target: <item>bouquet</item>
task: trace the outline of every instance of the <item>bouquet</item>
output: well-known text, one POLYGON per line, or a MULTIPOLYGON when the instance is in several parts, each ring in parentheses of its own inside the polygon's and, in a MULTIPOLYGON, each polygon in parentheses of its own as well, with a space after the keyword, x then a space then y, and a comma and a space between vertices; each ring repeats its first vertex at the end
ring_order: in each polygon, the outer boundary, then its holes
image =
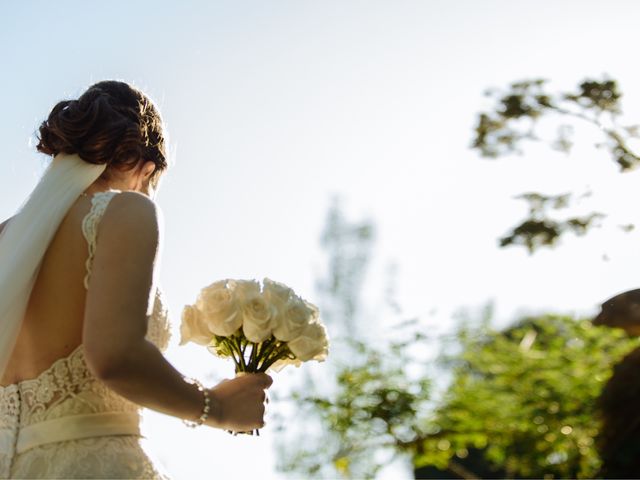
MULTIPOLYGON (((320 321, 318 308, 300 297, 289 287, 264 277, 262 289, 258 281, 226 279, 215 282, 201 290, 194 305, 185 305, 182 314, 180 346, 190 341, 205 346, 213 354, 222 358, 231 358, 235 364, 235 373, 279 371, 287 365, 299 366, 304 362, 312 360, 324 361, 328 353, 329 340, 326 328, 320 321)), ((253 435, 253 431, 247 432, 235 432, 228 430, 229 434, 246 433, 253 435)))

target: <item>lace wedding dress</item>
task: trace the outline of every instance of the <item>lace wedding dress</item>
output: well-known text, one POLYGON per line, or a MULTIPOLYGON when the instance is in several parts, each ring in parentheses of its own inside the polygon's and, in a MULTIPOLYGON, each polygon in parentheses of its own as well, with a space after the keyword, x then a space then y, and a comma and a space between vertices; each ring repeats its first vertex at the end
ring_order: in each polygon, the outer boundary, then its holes
MULTIPOLYGON (((72 353, 55 361, 36 378, 28 379, 0 388, 0 478, 86 478, 169 479, 168 474, 157 461, 144 450, 139 426, 142 407, 117 394, 91 373, 85 361, 82 343, 72 353)), ((110 200, 119 190, 94 193, 91 208, 83 220, 82 231, 88 243, 89 255, 84 283, 87 289, 96 242, 98 223, 110 200)), ((163 351, 167 348, 170 337, 170 323, 160 287, 155 292, 154 310, 148 319, 147 339, 163 351)))

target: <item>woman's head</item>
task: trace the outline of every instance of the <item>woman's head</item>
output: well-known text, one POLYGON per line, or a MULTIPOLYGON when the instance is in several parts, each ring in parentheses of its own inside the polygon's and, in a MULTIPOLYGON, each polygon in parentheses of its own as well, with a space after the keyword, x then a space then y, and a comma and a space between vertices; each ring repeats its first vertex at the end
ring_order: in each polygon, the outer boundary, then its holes
POLYGON ((39 127, 39 142, 36 147, 39 152, 55 156, 59 153, 77 154, 85 161, 95 164, 107 164, 105 171, 98 180, 107 184, 119 181, 133 172, 147 172, 150 185, 156 190, 161 175, 168 167, 163 123, 158 110, 150 99, 140 90, 124 82, 118 81, 101 81, 91 86, 76 100, 64 100, 55 105, 48 117, 39 127))

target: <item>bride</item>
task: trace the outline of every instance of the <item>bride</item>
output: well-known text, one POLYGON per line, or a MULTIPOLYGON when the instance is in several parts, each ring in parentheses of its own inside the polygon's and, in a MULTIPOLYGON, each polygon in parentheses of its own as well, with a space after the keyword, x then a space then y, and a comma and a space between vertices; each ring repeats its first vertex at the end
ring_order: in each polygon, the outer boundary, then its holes
POLYGON ((162 218, 154 199, 161 176, 167 168, 162 122, 156 107, 142 91, 121 81, 103 81, 89 87, 77 100, 59 102, 39 128, 38 151, 54 157, 36 186, 15 215, 0 225, 0 478, 168 478, 167 474, 142 448, 139 424, 142 406, 182 419, 190 428, 200 425, 241 431, 264 427, 266 393, 273 380, 266 373, 252 373, 206 388, 197 380, 185 377, 162 356, 169 339, 169 324, 163 294, 157 282, 162 218))

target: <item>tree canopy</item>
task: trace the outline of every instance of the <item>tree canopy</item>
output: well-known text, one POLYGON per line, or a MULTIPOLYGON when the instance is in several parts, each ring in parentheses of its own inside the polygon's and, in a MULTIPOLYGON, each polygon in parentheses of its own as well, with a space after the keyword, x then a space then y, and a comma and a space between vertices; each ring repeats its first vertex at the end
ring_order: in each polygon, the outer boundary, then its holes
POLYGON ((611 375, 612 366, 639 343, 621 331, 594 326, 589 319, 575 319, 568 316, 545 315, 538 317, 523 318, 514 325, 498 331, 485 324, 475 328, 461 327, 456 335, 463 349, 459 353, 442 357, 443 363, 453 370, 453 380, 432 418, 433 431, 425 437, 416 458, 417 465, 435 465, 445 469, 452 459, 464 459, 470 448, 482 449, 485 457, 493 466, 503 468, 508 478, 591 478, 598 470, 600 465, 595 443, 599 430, 597 401, 603 386, 611 375))
MULTIPOLYGON (((580 83, 575 91, 551 93, 548 89, 546 79, 537 78, 511 83, 506 90, 490 89, 484 93, 495 102, 490 110, 478 114, 474 138, 471 145, 483 158, 494 159, 512 154, 525 155, 524 144, 528 142, 544 142, 552 149, 570 154, 573 146, 572 134, 577 123, 583 123, 591 126, 598 141, 595 146, 603 149, 623 174, 640 166, 640 158, 630 146, 630 142, 640 137, 640 125, 620 125, 622 94, 616 81, 606 78, 602 80, 586 79, 580 83), (559 122, 555 138, 545 138, 538 133, 540 124, 544 122, 559 122)), ((498 240, 500 247, 523 245, 531 254, 541 247, 553 247, 561 237, 568 233, 583 235, 607 216, 599 211, 580 216, 556 217, 556 212, 569 206, 579 196, 574 192, 563 192, 556 195, 547 195, 537 192, 526 192, 516 197, 527 202, 529 206, 529 215, 498 240)), ((630 231, 635 227, 632 223, 620 227, 625 231, 630 231)))

